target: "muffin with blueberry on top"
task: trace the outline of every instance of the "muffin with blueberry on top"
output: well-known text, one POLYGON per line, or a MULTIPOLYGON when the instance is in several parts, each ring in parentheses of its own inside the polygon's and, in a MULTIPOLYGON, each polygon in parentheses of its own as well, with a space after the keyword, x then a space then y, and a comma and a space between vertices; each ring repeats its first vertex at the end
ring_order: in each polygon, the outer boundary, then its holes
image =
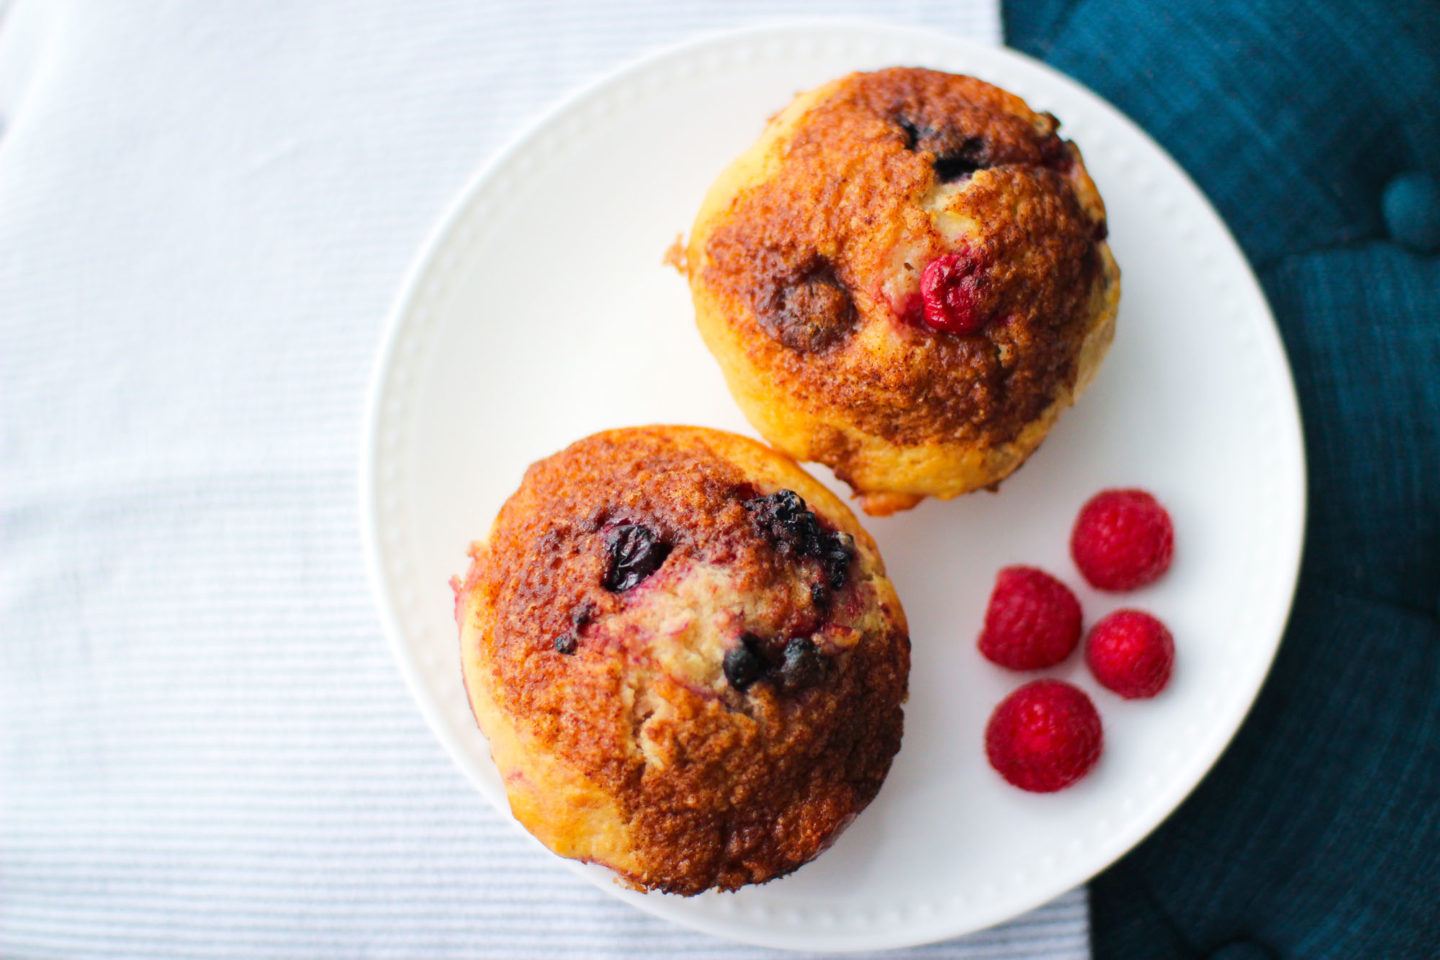
POLYGON ((1104 206, 1075 146, 1058 135, 1056 117, 1032 111, 1019 97, 977 79, 913 67, 847 75, 801 95, 771 120, 760 139, 719 176, 703 202, 683 254, 699 328, 744 413, 770 443, 799 460, 822 461, 861 496, 865 511, 878 515, 997 484, 1021 465, 1090 381, 1111 341, 1119 297, 1119 272, 1108 246, 1104 206))
POLYGON ((690 895, 712 888, 729 890, 783 876, 820 854, 877 794, 900 744, 909 665, 909 642, 904 614, 873 542, 843 503, 786 457, 734 434, 692 427, 649 427, 600 432, 534 465, 502 509, 486 541, 472 545, 468 574, 454 581, 465 686, 519 822, 560 855, 605 865, 634 887, 690 895))

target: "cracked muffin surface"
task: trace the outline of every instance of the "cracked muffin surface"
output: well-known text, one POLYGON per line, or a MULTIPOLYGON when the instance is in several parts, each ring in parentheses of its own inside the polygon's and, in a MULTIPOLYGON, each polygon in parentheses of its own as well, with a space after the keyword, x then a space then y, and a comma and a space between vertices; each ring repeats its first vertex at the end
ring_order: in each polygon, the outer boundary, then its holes
POLYGON ((1075 146, 1060 138, 1055 117, 1032 111, 1017 97, 980 80, 922 69, 894 68, 846 76, 801 95, 771 120, 761 138, 719 177, 705 198, 683 253, 700 331, 744 413, 769 442, 798 459, 823 462, 860 494, 866 511, 881 514, 912 505, 925 496, 947 498, 997 483, 1021 465, 1092 377, 1112 338, 1120 275, 1108 248, 1104 207, 1075 146))
POLYGON ((555 853, 607 866, 634 887, 691 895, 713 887, 729 890, 783 876, 818 855, 875 796, 900 745, 910 646, 904 614, 873 542, 843 503, 786 457, 741 436, 694 427, 645 427, 597 433, 530 467, 484 542, 472 545, 469 571, 454 582, 465 686, 519 821, 555 853))

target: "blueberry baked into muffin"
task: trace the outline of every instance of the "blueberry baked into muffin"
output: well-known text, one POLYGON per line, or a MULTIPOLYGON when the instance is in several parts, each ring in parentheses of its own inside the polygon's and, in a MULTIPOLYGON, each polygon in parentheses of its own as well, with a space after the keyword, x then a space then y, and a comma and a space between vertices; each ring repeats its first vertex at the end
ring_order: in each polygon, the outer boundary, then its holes
POLYGON ((634 887, 688 895, 767 881, 793 871, 822 852, 878 792, 900 744, 909 665, 907 622, 874 543, 844 504, 785 456, 741 436, 694 427, 646 427, 600 432, 530 467, 484 542, 472 545, 469 573, 454 581, 466 689, 519 821, 555 853, 607 866, 634 887))
POLYGON ((801 95, 770 121, 761 138, 717 179, 702 204, 683 255, 701 332, 744 413, 770 443, 799 460, 822 461, 858 493, 867 512, 882 515, 917 504, 925 496, 948 498, 998 483, 1021 465, 1092 378, 1111 340, 1119 296, 1119 272, 1107 244, 1104 206, 1074 144, 1060 138, 1055 116, 1031 111, 1019 97, 977 79, 921 69, 895 68, 843 77, 801 95))

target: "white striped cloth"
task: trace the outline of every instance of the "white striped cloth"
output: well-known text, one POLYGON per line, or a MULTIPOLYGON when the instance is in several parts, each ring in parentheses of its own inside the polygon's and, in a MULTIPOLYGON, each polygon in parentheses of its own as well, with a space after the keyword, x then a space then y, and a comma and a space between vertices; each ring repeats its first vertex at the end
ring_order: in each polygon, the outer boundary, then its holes
MULTIPOLYGON (((631 910, 576 877, 495 813, 463 780, 419 718, 391 663, 365 583, 355 500, 362 399, 386 311, 412 253, 468 174, 536 109, 613 64, 695 32, 782 14, 866 14, 999 41, 994 0, 726 4, 640 2, 612 5, 375 0, 118 4, 104 0, 17 0, 0 31, 0 767, 0 954, 6 957, 260 957, 751 958, 777 955, 690 932, 631 910)), ((939 958, 1088 957, 1086 899, 1079 890, 1010 925, 902 955, 939 958)))

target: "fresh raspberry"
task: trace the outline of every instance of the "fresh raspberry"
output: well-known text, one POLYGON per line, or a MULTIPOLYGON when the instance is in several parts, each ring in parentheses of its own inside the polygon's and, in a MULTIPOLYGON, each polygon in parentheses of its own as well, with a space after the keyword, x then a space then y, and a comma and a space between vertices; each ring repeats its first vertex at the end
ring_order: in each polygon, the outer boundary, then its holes
POLYGON ((1054 792, 1069 786, 1090 771, 1099 759, 1104 744, 1100 717, 1089 697, 1075 686, 1056 680, 1036 680, 1021 687, 1004 699, 993 712, 986 729, 986 753, 991 766, 1011 785, 1033 792, 1054 792))
POLYGON ((922 316, 926 325, 938 331, 959 335, 976 333, 985 326, 987 318, 981 314, 977 302, 981 268, 980 260, 967 250, 941 255, 926 265, 921 276, 922 316))
POLYGON ((1071 535, 1071 554, 1078 568, 1087 581, 1097 589, 1108 591, 1132 590, 1155 581, 1169 568, 1173 554, 1173 527, 1168 513, 1149 493, 1136 489, 1103 491, 1090 499, 1081 509, 1071 535))
POLYGON ((1088 666, 1099 683, 1128 700, 1153 697, 1165 687, 1170 677, 1174 662, 1174 647, 1172 634, 1160 620, 1141 610, 1123 609, 1109 614, 1096 623, 1086 638, 1085 657, 1088 666))
POLYGON ((1032 670, 1052 666, 1064 660, 1077 647, 1081 634, 1081 607, 1071 590, 1051 575, 1033 567, 1013 566, 1002 569, 997 576, 978 643, 981 653, 994 663, 1014 670, 1032 670))

